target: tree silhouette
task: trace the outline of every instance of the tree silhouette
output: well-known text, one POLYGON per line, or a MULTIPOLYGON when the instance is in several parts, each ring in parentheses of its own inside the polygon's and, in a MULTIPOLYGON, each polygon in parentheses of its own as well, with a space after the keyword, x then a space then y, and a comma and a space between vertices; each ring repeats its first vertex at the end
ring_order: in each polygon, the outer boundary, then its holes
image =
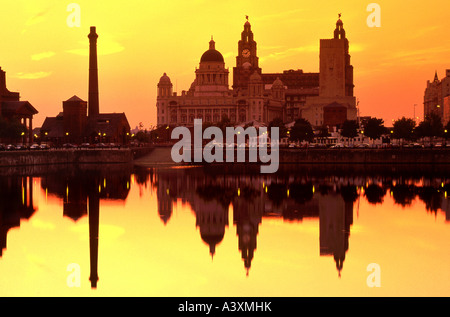
POLYGON ((364 194, 366 198, 369 203, 374 205, 383 203, 386 192, 382 187, 375 184, 369 184, 365 189, 364 194))
POLYGON ((368 137, 372 140, 379 139, 384 133, 385 132, 384 121, 383 119, 371 118, 367 121, 367 123, 364 127, 364 135, 368 137))
POLYGON ((440 116, 435 113, 431 113, 414 129, 417 138, 424 138, 429 137, 427 138, 439 137, 444 136, 444 127, 441 120, 440 116))
POLYGON ((280 139, 286 137, 287 135, 287 129, 282 119, 278 117, 276 118, 270 122, 268 126, 269 136, 271 136, 271 128, 274 127, 278 127, 279 129, 279 137, 280 139))
POLYGON ((290 132, 290 139, 293 141, 297 141, 301 142, 303 141, 307 141, 311 142, 314 138, 314 133, 311 124, 305 119, 301 118, 296 120, 295 123, 290 132))
POLYGON ((402 117, 402 118, 394 122, 393 131, 393 138, 402 140, 411 140, 415 137, 414 136, 413 132, 416 125, 415 121, 413 119, 409 118, 402 117))
POLYGON ((352 139, 358 136, 358 123, 355 121, 357 120, 345 120, 343 124, 342 123, 342 128, 341 135, 349 139, 352 139))

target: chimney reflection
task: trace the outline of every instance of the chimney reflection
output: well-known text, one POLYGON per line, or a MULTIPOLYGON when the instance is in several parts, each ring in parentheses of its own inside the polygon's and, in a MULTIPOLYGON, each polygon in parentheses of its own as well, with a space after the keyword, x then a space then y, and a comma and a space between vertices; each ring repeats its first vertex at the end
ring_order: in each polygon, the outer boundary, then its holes
POLYGON ((130 189, 131 173, 130 166, 115 165, 111 166, 105 165, 101 167, 97 166, 88 166, 65 170, 60 170, 48 174, 41 178, 41 187, 50 194, 60 198, 63 202, 63 215, 70 218, 76 222, 80 220, 83 216, 88 216, 89 232, 89 246, 90 268, 89 280, 92 288, 95 289, 99 280, 98 270, 99 248, 99 226, 100 204, 101 200, 126 200, 130 189))
POLYGON ((89 197, 89 214, 88 212, 89 220, 89 239, 90 261, 90 275, 89 279, 91 283, 91 288, 96 288, 99 279, 98 274, 98 253, 99 231, 99 213, 100 201, 98 195, 94 194, 89 197))

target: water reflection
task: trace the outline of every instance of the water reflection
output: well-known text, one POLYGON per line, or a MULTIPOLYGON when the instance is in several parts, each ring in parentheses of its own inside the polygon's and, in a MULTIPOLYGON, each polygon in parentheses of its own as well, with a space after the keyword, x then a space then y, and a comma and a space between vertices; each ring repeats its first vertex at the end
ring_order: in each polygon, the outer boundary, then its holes
POLYGON ((21 220, 29 219, 34 213, 37 210, 33 203, 33 178, 22 176, 18 177, 12 176, 0 177, 0 258, 3 254, 3 250, 6 249, 7 243, 7 235, 9 230, 16 227, 19 227, 21 220))
POLYGON ((437 213, 444 212, 446 221, 450 221, 450 204, 447 195, 450 184, 447 173, 430 171, 420 174, 409 174, 404 171, 385 173, 366 171, 362 173, 351 168, 347 170, 324 170, 302 167, 296 170, 291 166, 283 168, 276 174, 270 175, 259 174, 248 167, 237 168, 209 167, 171 168, 143 168, 118 165, 108 166, 85 166, 77 168, 55 168, 51 170, 4 173, 0 178, 1 257, 7 246, 7 234, 11 228, 20 227, 20 221, 32 217, 39 208, 33 204, 33 188, 35 179, 39 179, 42 192, 58 197, 63 203, 62 215, 76 222, 88 216, 89 232, 90 278, 91 288, 96 288, 99 280, 99 226, 100 202, 105 200, 127 201, 132 186, 153 186, 157 196, 157 215, 165 226, 170 226, 174 207, 179 201, 189 206, 195 216, 195 229, 199 230, 200 236, 212 258, 216 253, 217 247, 224 239, 231 215, 236 232, 239 252, 247 275, 249 274, 258 244, 258 233, 264 219, 278 218, 290 223, 299 224, 305 219, 317 219, 319 224, 319 239, 318 254, 323 257, 332 257, 338 276, 341 276, 350 244, 349 240, 355 214, 362 198, 372 205, 382 205, 388 194, 402 208, 408 208, 417 198, 425 204, 425 212, 437 213))
POLYGON ((122 165, 112 166, 97 167, 96 165, 95 169, 85 166, 82 168, 66 169, 43 175, 41 181, 42 189, 51 194, 55 195, 63 200, 63 215, 69 217, 75 221, 88 214, 89 224, 90 280, 92 288, 96 288, 99 279, 98 274, 98 252, 100 200, 126 200, 130 189, 131 173, 131 169, 122 165))
POLYGON ((446 220, 450 219, 450 211, 447 194, 450 184, 441 175, 437 178, 432 172, 426 176, 409 175, 403 171, 380 176, 376 173, 364 175, 353 174, 348 171, 325 175, 316 170, 301 169, 294 172, 289 168, 274 175, 263 175, 246 168, 231 170, 211 167, 206 168, 135 170, 136 174, 152 173, 153 177, 148 179, 157 187, 158 211, 162 221, 168 225, 177 200, 181 199, 183 203, 189 204, 196 216, 196 223, 200 230, 201 239, 209 246, 210 255, 214 256, 217 245, 223 240, 230 207, 233 211, 233 222, 239 242, 238 246, 248 275, 257 245, 258 230, 263 218, 276 217, 292 222, 300 222, 305 218, 318 218, 320 233, 320 256, 333 256, 339 277, 342 271, 349 244, 350 229, 353 223, 353 215, 356 202, 363 197, 371 204, 382 204, 385 196, 389 193, 397 204, 407 208, 417 196, 425 204, 426 210, 435 213, 442 209, 446 214, 446 220))

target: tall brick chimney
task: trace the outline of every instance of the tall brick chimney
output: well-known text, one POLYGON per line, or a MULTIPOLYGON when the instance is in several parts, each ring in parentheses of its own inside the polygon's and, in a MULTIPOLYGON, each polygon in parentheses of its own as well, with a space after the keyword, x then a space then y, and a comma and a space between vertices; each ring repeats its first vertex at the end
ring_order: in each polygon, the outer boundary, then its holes
POLYGON ((88 104, 88 116, 94 116, 99 114, 99 104, 98 81, 98 77, 97 54, 97 40, 98 36, 96 33, 96 26, 91 26, 89 35, 88 36, 90 44, 89 65, 89 81, 88 104))

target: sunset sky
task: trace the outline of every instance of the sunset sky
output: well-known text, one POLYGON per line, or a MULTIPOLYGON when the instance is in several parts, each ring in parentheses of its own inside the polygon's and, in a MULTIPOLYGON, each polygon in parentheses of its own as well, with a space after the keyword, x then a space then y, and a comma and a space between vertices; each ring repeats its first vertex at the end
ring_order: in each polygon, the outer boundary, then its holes
POLYGON ((237 44, 247 15, 252 26, 263 72, 281 72, 288 69, 302 69, 306 72, 319 72, 319 40, 332 37, 338 13, 342 13, 342 18, 350 45, 351 62, 354 67, 355 96, 360 100, 360 114, 384 118, 386 125, 401 116, 413 117, 416 103, 416 116, 423 117, 423 96, 427 80, 432 80, 436 70, 440 78, 445 77, 445 70, 450 67, 450 20, 448 14, 450 7, 448 0, 428 1, 374 1, 381 6, 381 28, 369 28, 366 21, 370 13, 366 9, 370 1, 299 1, 273 0, 243 1, 229 0, 223 1, 187 0, 155 1, 151 0, 103 1, 18 0, 3 3, 0 12, 1 29, 0 67, 6 72, 8 90, 21 92, 21 100, 27 100, 40 112, 35 117, 34 126, 39 128, 46 116, 56 116, 62 109, 62 102, 75 95, 87 101, 88 91, 88 35, 90 26, 96 26, 98 32, 100 112, 125 112, 132 128, 143 122, 145 129, 156 123, 156 86, 164 71, 171 78, 175 91, 187 90, 194 79, 194 72, 204 51, 208 49, 208 43, 213 35, 218 50, 224 55, 226 67, 230 69, 230 86, 232 82, 232 71, 237 53, 237 44), (67 6, 73 2, 81 7, 81 27, 69 27, 67 6))

